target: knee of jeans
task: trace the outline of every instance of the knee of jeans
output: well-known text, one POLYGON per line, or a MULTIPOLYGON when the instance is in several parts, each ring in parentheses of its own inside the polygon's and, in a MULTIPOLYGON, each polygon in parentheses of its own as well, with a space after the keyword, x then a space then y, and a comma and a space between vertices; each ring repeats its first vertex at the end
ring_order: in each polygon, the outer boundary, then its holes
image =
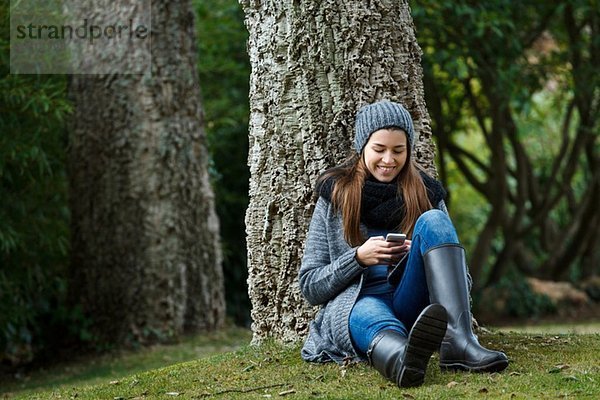
POLYGON ((425 230, 436 233, 434 234, 443 241, 458 243, 458 238, 454 227, 450 219, 446 213, 437 209, 433 209, 425 212, 417 219, 414 230, 414 233, 421 232, 425 230))
POLYGON ((418 217, 416 224, 416 228, 420 224, 444 225, 444 224, 451 223, 446 213, 440 210, 436 209, 432 209, 425 212, 418 217))

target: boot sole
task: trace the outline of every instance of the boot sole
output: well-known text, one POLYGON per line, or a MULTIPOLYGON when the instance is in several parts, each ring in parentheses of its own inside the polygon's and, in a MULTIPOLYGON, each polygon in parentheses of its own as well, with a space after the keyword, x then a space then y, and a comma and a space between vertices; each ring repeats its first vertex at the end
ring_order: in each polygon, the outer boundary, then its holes
POLYGON ((451 363, 440 363, 440 368, 445 371, 457 371, 481 372, 481 373, 488 372, 500 372, 508 367, 509 361, 507 360, 498 360, 491 363, 481 366, 473 367, 459 362, 451 363))
POLYGON ((447 314, 445 308, 438 304, 432 304, 424 309, 417 319, 409 335, 407 346, 403 362, 403 367, 398 376, 397 386, 402 387, 412 387, 419 386, 423 383, 427 366, 433 352, 438 350, 446 332, 447 322, 447 314))

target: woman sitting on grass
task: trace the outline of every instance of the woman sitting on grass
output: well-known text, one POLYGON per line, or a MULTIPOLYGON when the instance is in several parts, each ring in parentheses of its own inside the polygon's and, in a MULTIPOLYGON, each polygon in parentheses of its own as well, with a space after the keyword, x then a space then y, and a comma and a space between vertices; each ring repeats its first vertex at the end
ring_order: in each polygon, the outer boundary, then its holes
POLYGON ((301 292, 311 304, 322 307, 310 325, 310 331, 302 350, 303 359, 313 362, 368 360, 380 373, 401 387, 422 385, 431 354, 439 348, 441 368, 491 372, 505 370, 509 361, 504 353, 489 350, 481 346, 472 331, 469 297, 469 284, 464 250, 460 245, 455 229, 447 214, 444 199, 446 193, 441 184, 421 171, 413 159, 414 132, 412 120, 407 110, 397 102, 381 101, 361 108, 356 116, 354 146, 356 153, 349 161, 325 172, 317 182, 318 199, 310 225, 299 277, 301 292), (386 241, 386 235, 391 232, 407 234, 404 242, 386 241))

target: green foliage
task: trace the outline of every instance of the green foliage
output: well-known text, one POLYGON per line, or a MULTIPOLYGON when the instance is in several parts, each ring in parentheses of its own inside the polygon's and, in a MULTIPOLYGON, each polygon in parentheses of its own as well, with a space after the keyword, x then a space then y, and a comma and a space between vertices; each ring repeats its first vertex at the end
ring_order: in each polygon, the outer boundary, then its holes
POLYGON ((423 0, 412 4, 418 40, 424 52, 423 61, 426 98, 439 151, 441 176, 451 191, 451 211, 456 217, 458 230, 465 244, 475 249, 476 258, 472 270, 481 286, 492 284, 507 270, 517 268, 527 274, 552 278, 573 279, 598 272, 592 257, 586 257, 598 243, 591 230, 581 229, 584 214, 588 220, 597 218, 598 212, 590 209, 585 201, 595 190, 590 182, 597 181, 598 139, 599 75, 594 67, 598 46, 597 28, 599 15, 596 1, 583 0, 542 2, 531 0, 516 2, 501 0, 489 2, 423 0), (461 186, 466 182, 478 195, 465 201, 470 192, 461 186), (586 152, 576 145, 587 142, 586 152))
POLYGON ((518 276, 513 273, 504 277, 497 283, 486 290, 486 296, 477 300, 482 302, 477 305, 484 315, 490 315, 495 312, 497 316, 501 315, 520 318, 528 318, 535 319, 556 313, 556 307, 549 297, 543 294, 539 294, 532 291, 531 287, 523 276, 518 276), (501 304, 500 310, 496 304, 493 304, 498 302, 501 304))
POLYGON ((64 165, 65 159, 65 119, 71 111, 71 107, 65 96, 66 80, 61 76, 9 75, 9 54, 8 31, 9 27, 8 4, 2 3, 0 11, 0 107, 2 114, 0 121, 0 349, 0 360, 7 359, 16 363, 28 360, 32 357, 35 348, 43 347, 43 341, 50 339, 43 335, 50 325, 57 323, 55 316, 60 314, 61 304, 66 293, 65 281, 69 241, 67 197, 67 183, 64 165))
POLYGON ((237 0, 217 0, 212 2, 194 1, 198 17, 197 27, 199 52, 198 64, 205 117, 205 124, 211 158, 211 173, 220 223, 224 260, 223 264, 225 277, 227 308, 228 313, 238 324, 250 324, 249 311, 250 307, 246 282, 247 276, 247 261, 245 225, 244 221, 248 200, 249 170, 247 166, 248 146, 248 129, 249 107, 248 101, 250 66, 246 50, 247 34, 243 21, 243 13, 237 0))
MULTIPOLYGON (((483 196, 472 187, 461 173, 454 160, 449 158, 444 166, 447 172, 447 189, 449 193, 449 199, 448 204, 451 209, 452 220, 457 228, 461 243, 466 248, 468 255, 471 249, 476 245, 481 226, 486 217, 489 212, 489 204, 483 196)), ((484 146, 481 142, 480 138, 469 135, 468 132, 457 132, 456 135, 458 141, 466 148, 472 151, 484 152, 484 146)))

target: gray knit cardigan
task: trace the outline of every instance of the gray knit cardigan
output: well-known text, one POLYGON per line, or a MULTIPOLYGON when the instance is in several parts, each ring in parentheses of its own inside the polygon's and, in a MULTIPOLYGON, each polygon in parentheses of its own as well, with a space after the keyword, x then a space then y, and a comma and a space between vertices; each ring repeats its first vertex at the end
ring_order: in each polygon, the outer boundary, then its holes
MULTIPOLYGON (((349 316, 361 289, 365 270, 355 259, 356 247, 351 247, 344 238, 341 215, 334 210, 332 204, 323 197, 319 197, 309 227, 302 264, 299 273, 299 284, 302 294, 311 305, 320 305, 321 308, 310 325, 308 335, 300 354, 304 360, 312 362, 334 362, 341 363, 345 360, 358 361, 366 361, 355 349, 352 343, 349 330, 349 316)), ((443 201, 436 207, 447 212, 443 201)), ((366 227, 362 225, 361 230, 366 234, 366 227)))

